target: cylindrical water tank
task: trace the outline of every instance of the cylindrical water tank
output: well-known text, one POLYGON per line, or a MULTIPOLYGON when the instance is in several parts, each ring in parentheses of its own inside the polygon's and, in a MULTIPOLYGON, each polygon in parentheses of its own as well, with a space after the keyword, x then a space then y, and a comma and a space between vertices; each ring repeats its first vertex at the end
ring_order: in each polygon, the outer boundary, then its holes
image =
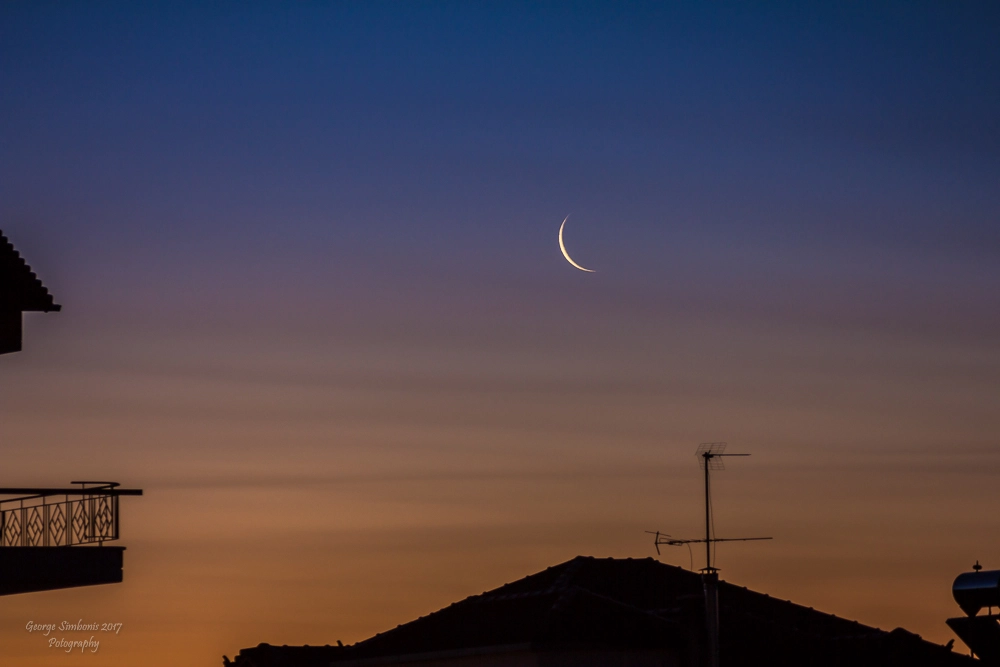
POLYGON ((959 575, 953 583, 953 597, 963 611, 969 616, 975 616, 983 607, 1000 607, 1000 570, 988 571, 967 572, 959 575))

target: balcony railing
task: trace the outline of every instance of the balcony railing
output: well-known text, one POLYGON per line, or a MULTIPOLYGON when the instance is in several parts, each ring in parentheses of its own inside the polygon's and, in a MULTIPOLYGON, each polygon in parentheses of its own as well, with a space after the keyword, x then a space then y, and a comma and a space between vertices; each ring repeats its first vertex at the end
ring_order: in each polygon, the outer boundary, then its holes
POLYGON ((0 547, 61 547, 101 543, 119 539, 119 497, 123 495, 142 495, 141 489, 120 489, 117 482, 70 482, 81 486, 76 489, 24 488, 0 489, 0 495, 27 494, 0 501, 0 547))

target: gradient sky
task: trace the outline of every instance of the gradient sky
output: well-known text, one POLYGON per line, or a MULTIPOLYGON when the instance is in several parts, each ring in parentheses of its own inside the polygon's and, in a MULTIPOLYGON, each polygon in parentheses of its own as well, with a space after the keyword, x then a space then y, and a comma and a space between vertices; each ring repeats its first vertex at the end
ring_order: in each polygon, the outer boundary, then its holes
MULTIPOLYGON (((0 652, 15 665, 212 665, 251 645, 351 642, 577 555, 654 556, 647 529, 696 537, 702 522, 696 445, 720 439, 753 457, 737 461, 713 483, 719 535, 774 535, 774 542, 719 547, 722 578, 839 615, 947 642, 951 581, 976 560, 999 569, 1000 371, 1000 11, 995 3, 515 3, 7 3, 0 5, 0 226, 65 308, 60 314, 28 314, 24 352, 0 358, 0 437, 5 485, 60 485, 79 478, 115 479, 147 495, 123 501, 125 584, 5 598, 0 606, 0 652), (56 656, 24 624, 78 619, 123 622, 95 655, 56 656), (555 235, 567 213, 566 244, 588 275, 562 260, 555 235)), ((662 559, 688 567, 688 551, 671 550, 662 559)))

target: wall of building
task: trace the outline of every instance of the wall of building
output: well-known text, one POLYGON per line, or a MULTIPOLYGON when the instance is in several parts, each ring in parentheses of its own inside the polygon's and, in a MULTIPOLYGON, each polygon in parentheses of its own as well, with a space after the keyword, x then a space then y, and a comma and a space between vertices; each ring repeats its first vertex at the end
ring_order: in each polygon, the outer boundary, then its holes
POLYGON ((535 651, 523 649, 491 651, 487 650, 459 651, 431 654, 415 655, 331 663, 333 667, 375 667, 379 665, 389 665, 403 667, 681 667, 681 663, 675 653, 664 650, 593 650, 535 651))
POLYGON ((20 310, 15 308, 5 308, 0 305, 0 354, 20 351, 22 339, 22 314, 20 310))

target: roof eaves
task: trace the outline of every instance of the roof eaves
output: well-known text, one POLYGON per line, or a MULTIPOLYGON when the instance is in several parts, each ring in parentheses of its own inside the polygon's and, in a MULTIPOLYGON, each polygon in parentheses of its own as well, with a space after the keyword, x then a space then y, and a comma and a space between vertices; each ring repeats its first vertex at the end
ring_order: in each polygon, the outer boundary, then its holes
POLYGON ((0 231, 0 301, 5 301, 21 311, 59 312, 62 306, 55 303, 52 295, 15 248, 9 239, 0 231))

